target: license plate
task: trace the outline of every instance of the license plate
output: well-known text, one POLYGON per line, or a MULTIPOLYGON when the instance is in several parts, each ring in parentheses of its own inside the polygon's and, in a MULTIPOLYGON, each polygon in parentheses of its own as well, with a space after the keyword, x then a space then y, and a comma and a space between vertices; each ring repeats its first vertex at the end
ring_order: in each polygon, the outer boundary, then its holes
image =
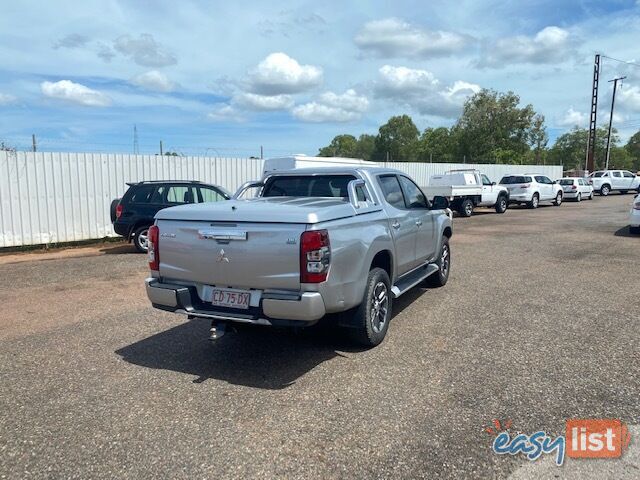
POLYGON ((213 306, 242 309, 248 309, 251 296, 250 292, 246 291, 232 290, 214 288, 212 291, 211 302, 213 306))

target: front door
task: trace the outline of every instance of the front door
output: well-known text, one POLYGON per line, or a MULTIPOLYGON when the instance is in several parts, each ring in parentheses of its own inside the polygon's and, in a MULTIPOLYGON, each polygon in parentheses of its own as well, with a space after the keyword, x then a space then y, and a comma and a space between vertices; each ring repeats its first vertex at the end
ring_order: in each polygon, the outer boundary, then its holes
POLYGON ((386 208, 388 215, 391 234, 394 241, 396 253, 395 261, 396 265, 396 272, 398 276, 402 275, 406 273, 416 266, 416 234, 418 227, 416 224, 415 212, 413 212, 406 207, 405 199, 397 176, 393 175, 383 175, 379 177, 379 183, 385 198, 386 208))
POLYGON ((481 176, 482 182, 482 193, 481 204, 486 206, 490 206, 494 205, 497 201, 498 193, 498 189, 490 180, 486 175, 482 174, 481 176))
POLYGON ((398 175, 403 192, 406 206, 417 227, 415 245, 415 267, 433 259, 435 255, 435 222, 433 214, 430 209, 426 197, 419 187, 410 179, 402 175, 398 175))

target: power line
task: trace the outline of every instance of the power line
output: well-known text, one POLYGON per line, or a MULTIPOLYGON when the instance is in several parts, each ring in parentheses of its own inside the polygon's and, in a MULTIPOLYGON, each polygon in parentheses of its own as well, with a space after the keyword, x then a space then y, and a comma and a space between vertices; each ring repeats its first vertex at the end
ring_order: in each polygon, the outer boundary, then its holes
POLYGON ((601 57, 616 61, 624 64, 634 66, 640 68, 640 64, 635 63, 631 61, 626 61, 622 60, 612 57, 602 54, 601 53, 601 57))

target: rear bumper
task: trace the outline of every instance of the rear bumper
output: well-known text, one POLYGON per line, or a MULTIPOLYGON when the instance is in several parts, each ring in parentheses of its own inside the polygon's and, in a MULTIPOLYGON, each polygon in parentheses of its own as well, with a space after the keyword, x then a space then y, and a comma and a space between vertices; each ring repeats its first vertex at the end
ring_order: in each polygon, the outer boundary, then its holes
POLYGON ((309 326, 315 323, 326 314, 326 310, 322 295, 318 292, 307 292, 296 294, 275 294, 263 293, 259 307, 253 307, 246 311, 241 311, 214 307, 200 299, 195 288, 176 284, 162 283, 157 278, 149 278, 145 280, 147 296, 155 308, 167 311, 216 320, 267 325, 298 326, 309 326))
POLYGON ((509 199, 510 203, 525 202, 530 202, 532 198, 532 194, 528 193, 512 193, 509 195, 509 199))

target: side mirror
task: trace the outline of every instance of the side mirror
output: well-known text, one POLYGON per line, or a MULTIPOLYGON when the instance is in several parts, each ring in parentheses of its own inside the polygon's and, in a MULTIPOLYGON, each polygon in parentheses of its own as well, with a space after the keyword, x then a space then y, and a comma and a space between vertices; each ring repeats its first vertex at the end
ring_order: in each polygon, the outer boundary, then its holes
POLYGON ((552 181, 552 184, 557 184, 557 181, 552 181))
POLYGON ((491 182, 491 186, 495 186, 496 184, 496 182, 491 182))
POLYGON ((432 209, 439 210, 449 208, 449 201, 446 197, 440 196, 436 196, 433 198, 432 205, 432 209))

